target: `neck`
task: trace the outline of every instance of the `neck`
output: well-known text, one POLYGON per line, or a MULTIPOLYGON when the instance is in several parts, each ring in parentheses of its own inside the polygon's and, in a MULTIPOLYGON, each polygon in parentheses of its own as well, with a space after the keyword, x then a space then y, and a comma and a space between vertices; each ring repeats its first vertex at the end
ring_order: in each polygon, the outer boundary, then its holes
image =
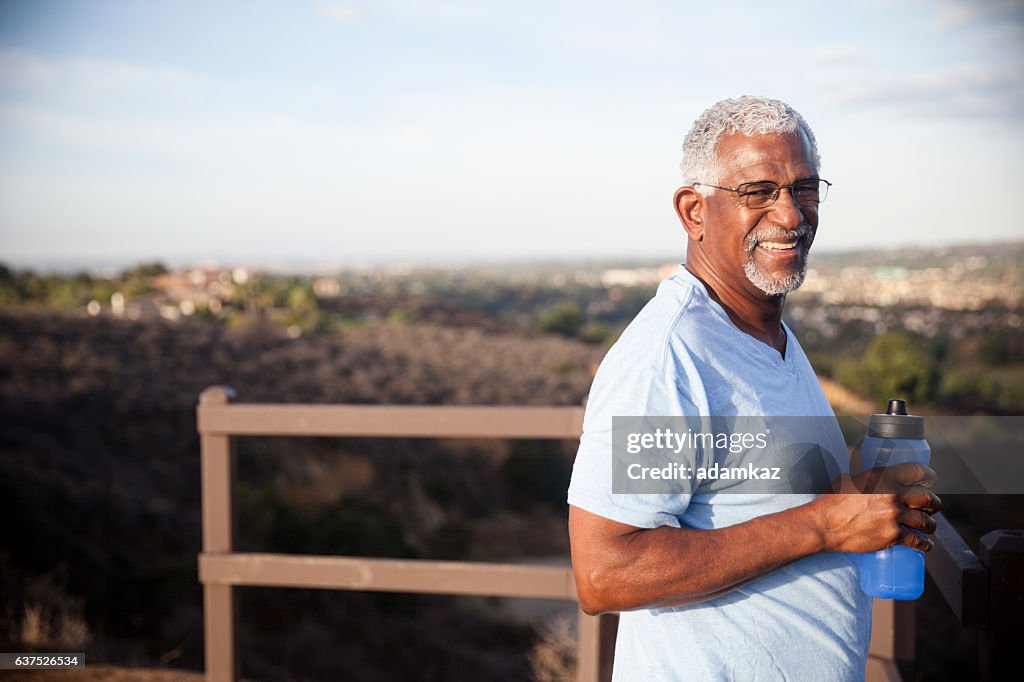
POLYGON ((722 277, 698 257, 692 259, 688 251, 685 267, 703 284, 711 298, 721 305, 734 325, 743 332, 779 351, 784 357, 786 348, 786 335, 782 327, 782 313, 786 295, 769 295, 759 290, 744 277, 741 282, 731 281, 722 277))

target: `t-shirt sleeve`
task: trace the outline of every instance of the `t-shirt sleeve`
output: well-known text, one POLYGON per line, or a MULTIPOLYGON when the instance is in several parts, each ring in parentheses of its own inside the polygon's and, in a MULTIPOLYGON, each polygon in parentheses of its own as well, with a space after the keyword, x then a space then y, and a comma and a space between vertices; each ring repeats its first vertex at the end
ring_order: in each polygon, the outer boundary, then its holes
MULTIPOLYGON (((613 416, 694 417, 699 415, 689 382, 670 371, 643 363, 632 363, 629 353, 613 348, 602 364, 594 381, 587 406, 582 437, 575 461, 568 493, 569 504, 606 518, 640 528, 653 528, 663 526, 681 527, 681 518, 689 504, 691 492, 613 493, 613 416)), ((679 462, 692 467, 699 466, 697 461, 679 462)))

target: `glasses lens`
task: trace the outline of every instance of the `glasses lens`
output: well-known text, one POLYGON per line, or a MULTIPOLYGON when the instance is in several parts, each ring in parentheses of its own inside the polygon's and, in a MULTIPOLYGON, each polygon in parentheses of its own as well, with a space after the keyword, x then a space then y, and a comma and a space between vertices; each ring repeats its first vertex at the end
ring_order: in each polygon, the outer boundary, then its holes
POLYGON ((827 192, 827 185, 824 181, 818 180, 799 181, 794 184, 792 189, 794 198, 797 203, 804 205, 815 205, 819 203, 824 199, 827 192))
POLYGON ((738 194, 748 208, 761 208, 769 206, 776 200, 779 190, 779 186, 772 182, 754 182, 740 185, 737 189, 738 194))
POLYGON ((827 197, 830 186, 829 182, 825 180, 818 180, 819 188, 819 196, 818 201, 819 203, 824 202, 827 197))

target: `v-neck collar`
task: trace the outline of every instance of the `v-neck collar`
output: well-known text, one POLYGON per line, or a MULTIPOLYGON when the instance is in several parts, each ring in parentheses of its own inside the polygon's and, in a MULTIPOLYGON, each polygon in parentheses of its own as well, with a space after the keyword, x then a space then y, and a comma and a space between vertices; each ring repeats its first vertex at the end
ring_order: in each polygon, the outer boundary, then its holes
POLYGON ((729 316, 720 303, 711 296, 703 282, 686 268, 684 264, 680 264, 680 271, 696 288, 699 295, 703 296, 709 307, 747 341, 746 346, 754 353, 759 356, 770 354, 773 364, 792 367, 792 359, 794 352, 795 337, 784 321, 779 321, 786 336, 786 350, 784 354, 772 346, 740 329, 729 316))

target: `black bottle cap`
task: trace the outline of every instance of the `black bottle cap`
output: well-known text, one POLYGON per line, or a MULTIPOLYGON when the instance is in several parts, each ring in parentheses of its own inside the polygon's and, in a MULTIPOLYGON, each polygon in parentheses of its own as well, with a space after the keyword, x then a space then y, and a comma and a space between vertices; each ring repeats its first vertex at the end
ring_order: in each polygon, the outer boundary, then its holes
POLYGON ((905 401, 900 399, 890 399, 887 406, 886 415, 908 415, 905 401))
POLYGON ((874 414, 870 416, 868 426, 868 435, 872 437, 904 439, 924 439, 924 422, 923 417, 908 414, 905 401, 900 399, 889 399, 886 414, 874 414))

